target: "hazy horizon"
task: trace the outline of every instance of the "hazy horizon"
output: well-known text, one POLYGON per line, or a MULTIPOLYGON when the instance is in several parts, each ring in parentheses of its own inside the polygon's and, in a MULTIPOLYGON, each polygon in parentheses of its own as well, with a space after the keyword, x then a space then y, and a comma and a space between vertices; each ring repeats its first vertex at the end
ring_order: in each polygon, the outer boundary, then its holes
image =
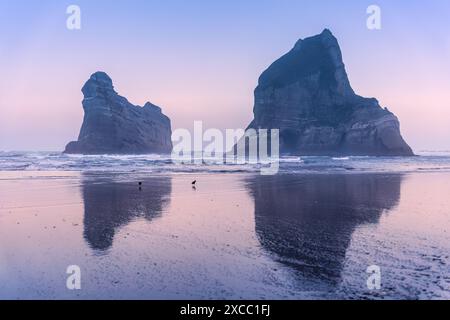
POLYGON ((205 128, 245 128, 252 119, 253 92, 260 74, 273 62, 292 48, 297 40, 320 33, 325 28, 329 28, 339 41, 350 82, 357 95, 378 98, 382 107, 387 107, 399 117, 402 135, 414 150, 450 150, 450 36, 447 31, 450 18, 450 2, 434 1, 425 5, 417 3, 402 4, 389 1, 376 1, 382 12, 382 30, 366 29, 366 9, 374 1, 348 1, 342 4, 331 1, 307 1, 285 2, 274 1, 222 2, 199 1, 187 3, 183 1, 76 1, 42 1, 38 3, 18 0, 13 3, 0 0, 0 67, 2 74, 0 81, 0 150, 62 151, 66 143, 77 138, 83 116, 81 87, 91 74, 99 70, 107 72, 113 80, 116 91, 134 104, 143 105, 147 100, 159 106, 172 122, 172 128, 192 128, 194 120, 203 120, 205 128), (67 30, 66 25, 66 7, 76 3, 81 9, 82 30, 67 30))

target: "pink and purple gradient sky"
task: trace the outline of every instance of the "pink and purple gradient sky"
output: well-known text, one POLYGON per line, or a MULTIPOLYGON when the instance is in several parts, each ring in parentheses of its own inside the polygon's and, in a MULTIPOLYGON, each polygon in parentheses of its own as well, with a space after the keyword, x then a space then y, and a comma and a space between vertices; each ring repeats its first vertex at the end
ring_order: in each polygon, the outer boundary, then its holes
POLYGON ((327 26, 339 40, 351 84, 358 94, 376 98, 400 118, 403 136, 414 149, 450 150, 450 4, 449 0, 415 1, 324 1, 231 0, 223 1, 184 1, 80 0, 64 1, 0 0, 0 150, 62 150, 68 141, 76 139, 83 117, 81 87, 91 74, 100 69, 112 77, 116 90, 132 103, 142 105, 148 100, 160 106, 171 119, 173 128, 192 128, 193 120, 204 120, 204 127, 227 128, 244 128, 252 118, 253 92, 262 71, 293 46, 297 39, 320 33, 327 26), (382 8, 382 30, 372 32, 366 28, 366 7, 375 3, 382 8), (82 15, 82 30, 72 31, 66 29, 66 7, 71 4, 80 5, 82 15))

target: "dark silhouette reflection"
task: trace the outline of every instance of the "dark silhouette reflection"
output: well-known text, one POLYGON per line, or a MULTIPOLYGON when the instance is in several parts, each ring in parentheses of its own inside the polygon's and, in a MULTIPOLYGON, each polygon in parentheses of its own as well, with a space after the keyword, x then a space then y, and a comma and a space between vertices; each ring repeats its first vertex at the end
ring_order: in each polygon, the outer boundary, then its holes
POLYGON ((274 254, 280 262, 295 269, 298 274, 312 280, 320 280, 331 285, 335 284, 339 279, 346 253, 353 231, 358 225, 366 223, 377 223, 382 213, 396 206, 400 198, 401 175, 366 174, 362 175, 344 174, 317 174, 313 175, 291 176, 287 175, 267 176, 257 176, 247 181, 247 186, 255 202, 255 220, 257 236, 263 248, 274 254))
POLYGON ((99 250, 106 250, 112 246, 114 236, 118 228, 128 223, 139 216, 151 220, 161 215, 163 208, 170 201, 171 187, 171 177, 150 177, 152 178, 140 179, 143 185, 139 186, 137 182, 119 182, 108 179, 87 179, 82 186, 82 194, 84 202, 84 237, 91 248, 99 250))

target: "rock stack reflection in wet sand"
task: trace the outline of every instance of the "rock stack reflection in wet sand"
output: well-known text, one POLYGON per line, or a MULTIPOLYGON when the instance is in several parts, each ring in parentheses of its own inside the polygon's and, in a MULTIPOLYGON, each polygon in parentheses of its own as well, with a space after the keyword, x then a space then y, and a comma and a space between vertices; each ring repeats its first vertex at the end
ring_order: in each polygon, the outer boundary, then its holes
POLYGON ((316 279, 325 284, 332 285, 339 280, 347 249, 350 243, 353 231, 361 224, 370 223, 378 223, 380 217, 385 210, 389 210, 396 206, 399 200, 402 175, 396 175, 388 176, 379 174, 351 175, 328 175, 312 174, 299 177, 286 175, 270 176, 255 176, 247 181, 247 186, 255 201, 255 225, 257 236, 263 248, 276 255, 276 259, 297 271, 298 276, 309 280, 316 279))
POLYGON ((87 179, 82 185, 82 194, 84 202, 84 237, 91 248, 99 250, 106 250, 112 246, 114 236, 118 228, 127 224, 135 218, 142 217, 150 221, 160 216, 164 207, 168 204, 171 192, 171 178, 166 176, 146 178, 142 182, 141 187, 136 187, 136 182, 119 182, 108 179, 92 182, 87 179))

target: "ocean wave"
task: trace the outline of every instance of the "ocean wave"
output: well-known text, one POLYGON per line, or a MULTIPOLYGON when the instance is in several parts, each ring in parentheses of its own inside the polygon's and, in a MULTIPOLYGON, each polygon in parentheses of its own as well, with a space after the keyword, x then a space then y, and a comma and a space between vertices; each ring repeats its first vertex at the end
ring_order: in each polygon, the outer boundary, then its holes
MULTIPOLYGON (((177 173, 181 172, 190 173, 196 173, 203 172, 207 173, 246 172, 251 173, 259 171, 265 164, 244 164, 196 163, 180 164, 173 162, 169 155, 70 155, 54 152, 0 152, 0 171, 81 171, 140 172, 177 173)), ((279 172, 286 173, 307 172, 317 172, 321 173, 338 172, 399 172, 450 171, 450 156, 387 157, 346 157, 288 156, 276 159, 279 163, 279 172)))

